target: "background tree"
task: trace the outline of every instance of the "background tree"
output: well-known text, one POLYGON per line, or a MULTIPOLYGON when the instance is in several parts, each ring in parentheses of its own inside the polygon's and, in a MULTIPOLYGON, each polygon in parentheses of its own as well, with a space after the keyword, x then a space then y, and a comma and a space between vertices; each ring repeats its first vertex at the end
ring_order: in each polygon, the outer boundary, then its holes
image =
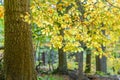
MULTIPOLYGON (((114 42, 116 45, 116 41, 118 41, 119 31, 120 33, 119 22, 119 9, 112 6, 107 2, 99 0, 85 0, 81 1, 81 4, 84 8, 84 13, 83 15, 81 10, 80 12, 78 9, 79 6, 75 4, 77 0, 71 0, 73 1, 67 0, 60 0, 61 2, 60 4, 56 4, 57 2, 57 0, 51 1, 53 0, 49 0, 43 1, 45 0, 40 1, 38 0, 34 0, 32 5, 31 8, 33 16, 31 17, 33 18, 32 21, 29 20, 28 16, 25 16, 27 22, 33 22, 39 26, 43 35, 50 36, 50 41, 49 41, 52 47, 59 49, 63 48, 62 49, 65 53, 74 52, 79 52, 84 51, 82 43, 79 42, 83 42, 86 47, 92 51, 90 52, 94 55, 100 55, 100 57, 103 55, 109 57, 110 59, 111 52, 107 50, 107 48, 109 48, 114 42), (72 5, 71 9, 66 14, 66 7, 67 9, 69 5, 72 5), (101 45, 101 44, 106 47, 106 50, 102 50, 101 45), (102 33, 102 30, 106 31, 105 32, 105 34, 102 33), (105 24, 104 25, 103 27, 101 23, 105 24), (62 32, 64 35, 61 34, 61 29, 62 31, 62 32), (84 21, 81 21, 81 19, 84 19, 84 21), (102 7, 102 11, 101 9, 102 7), (58 11, 59 9, 59 13, 58 11)), ((81 62, 83 61, 81 60, 80 60, 81 62)))
MULTIPOLYGON (((85 51, 82 51, 77 53, 78 57, 78 80, 82 80, 85 79, 84 75, 83 71, 84 73, 83 68, 83 61, 84 63, 83 58, 84 58, 83 53, 85 51)), ((84 16, 85 10, 83 5, 81 1, 80 0, 76 0, 76 4, 78 7, 78 11, 82 14, 80 15, 79 16, 80 22, 82 22, 80 23, 84 22, 84 16)), ((83 41, 80 41, 81 46, 84 50, 85 44, 83 41)), ((83 24, 81 24, 81 25, 82 25, 83 24)))
POLYGON ((5 80, 36 80, 36 77, 34 67, 33 49, 32 42, 32 36, 30 26, 28 23, 24 22, 20 15, 25 15, 27 11, 28 13, 30 9, 29 10, 30 4, 30 0, 6 0, 4 1, 5 13, 5 18, 4 16, 5 24, 5 47, 4 62, 5 76, 5 80))
POLYGON ((90 49, 87 49, 86 52, 86 62, 85 73, 90 73, 91 71, 91 62, 92 54, 90 49))

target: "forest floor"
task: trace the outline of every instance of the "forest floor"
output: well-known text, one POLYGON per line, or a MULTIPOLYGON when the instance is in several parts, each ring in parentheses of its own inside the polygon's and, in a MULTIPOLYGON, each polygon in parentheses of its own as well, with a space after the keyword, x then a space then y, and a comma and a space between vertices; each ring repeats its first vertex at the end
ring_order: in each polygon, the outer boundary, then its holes
MULTIPOLYGON (((84 80, 120 80, 120 75, 109 75, 109 76, 89 75, 84 77, 86 77, 84 80)), ((47 76, 49 79, 52 76, 52 77, 57 78, 55 80, 78 80, 78 78, 72 77, 70 75, 58 75, 57 73, 56 75, 41 75, 43 77, 47 76)), ((54 80, 54 79, 53 80, 54 80)))
MULTIPOLYGON (((66 75, 52 74, 39 74, 38 77, 41 78, 37 80, 78 80, 78 75, 76 78, 73 74, 72 77, 70 75, 66 75)), ((120 75, 113 75, 105 76, 93 75, 84 76, 87 77, 83 80, 120 80, 120 75)), ((0 80, 4 80, 4 78, 3 74, 0 73, 0 80)))
MULTIPOLYGON (((50 80, 48 79, 53 80, 78 80, 78 76, 76 71, 72 70, 68 71, 68 74, 66 75, 52 74, 51 72, 49 73, 50 72, 46 70, 50 70, 49 69, 45 70, 47 69, 43 69, 42 71, 46 71, 47 72, 41 73, 37 76, 43 77, 41 78, 44 78, 44 80, 50 80), (54 79, 49 79, 52 78, 54 79), (44 75, 44 73, 45 73, 45 74, 44 75)), ((84 74, 85 79, 83 80, 120 80, 120 75, 114 75, 116 74, 112 75, 102 75, 94 74, 88 73, 90 74, 84 74)), ((41 72, 41 71, 40 70, 40 72, 41 72)))

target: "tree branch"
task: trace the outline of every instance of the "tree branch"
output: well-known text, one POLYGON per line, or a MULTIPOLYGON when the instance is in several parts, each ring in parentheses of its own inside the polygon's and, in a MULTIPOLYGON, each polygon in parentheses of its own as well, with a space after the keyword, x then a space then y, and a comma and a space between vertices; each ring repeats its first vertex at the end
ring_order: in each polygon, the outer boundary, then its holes
POLYGON ((114 5, 107 0, 105 0, 109 5, 114 7, 118 9, 120 9, 120 7, 114 5))

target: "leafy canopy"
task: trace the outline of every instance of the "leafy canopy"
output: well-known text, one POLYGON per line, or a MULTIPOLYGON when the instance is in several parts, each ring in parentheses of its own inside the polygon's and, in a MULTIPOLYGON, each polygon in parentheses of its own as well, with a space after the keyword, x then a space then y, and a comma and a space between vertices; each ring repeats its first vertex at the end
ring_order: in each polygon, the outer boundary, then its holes
POLYGON ((40 28, 41 28, 40 32, 42 32, 42 35, 51 37, 49 42, 51 46, 51 47, 58 48, 63 48, 65 52, 74 52, 83 50, 83 48, 80 42, 84 42, 87 47, 93 49, 98 52, 103 53, 101 46, 102 45, 106 47, 112 46, 114 44, 118 41, 120 33, 120 25, 119 27, 120 21, 120 10, 118 5, 119 1, 119 0, 114 1, 104 0, 81 0, 83 1, 75 0, 33 0, 31 6, 31 13, 25 16, 25 21, 26 21, 30 23, 34 23, 40 28), (30 21, 30 19, 32 15, 32 19, 30 21), (83 19, 80 18, 82 17, 83 19))

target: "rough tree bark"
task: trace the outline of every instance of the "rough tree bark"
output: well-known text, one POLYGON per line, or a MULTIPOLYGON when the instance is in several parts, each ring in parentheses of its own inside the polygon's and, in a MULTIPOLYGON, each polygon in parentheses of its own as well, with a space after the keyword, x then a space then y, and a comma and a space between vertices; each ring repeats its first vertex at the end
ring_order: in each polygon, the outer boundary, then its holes
POLYGON ((5 14, 5 18, 4 16, 5 22, 5 47, 4 62, 5 78, 5 80, 36 80, 36 77, 34 67, 34 60, 33 53, 32 38, 31 34, 30 25, 28 23, 24 22, 20 16, 22 14, 26 14, 24 13, 29 12, 29 8, 30 0, 4 0, 5 14))

